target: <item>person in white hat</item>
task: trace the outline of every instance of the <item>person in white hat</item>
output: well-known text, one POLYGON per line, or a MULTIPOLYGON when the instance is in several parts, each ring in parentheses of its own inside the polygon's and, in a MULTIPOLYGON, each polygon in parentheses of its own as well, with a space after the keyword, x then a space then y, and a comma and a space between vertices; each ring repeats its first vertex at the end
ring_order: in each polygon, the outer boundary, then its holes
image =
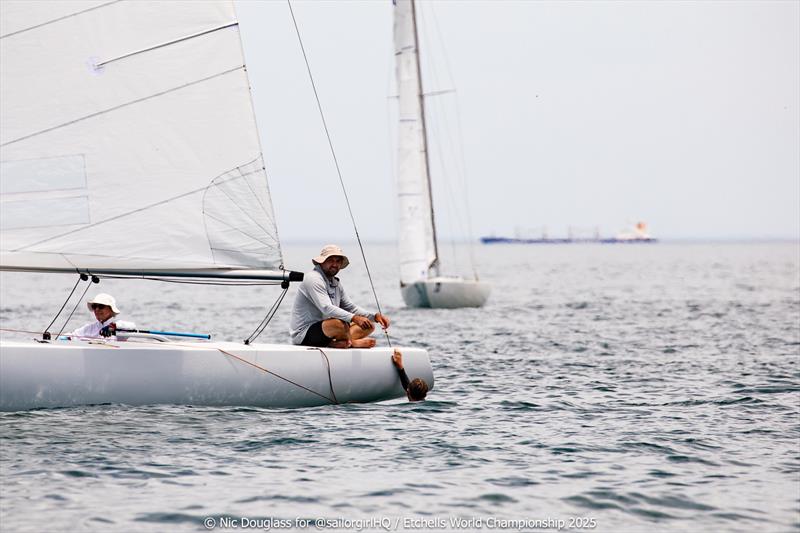
POLYGON ((93 314, 96 320, 78 328, 66 335, 71 336, 85 338, 108 337, 114 335, 117 328, 130 329, 135 329, 135 325, 133 322, 121 321, 116 321, 115 318, 120 312, 116 305, 114 297, 105 293, 99 293, 87 302, 87 307, 93 314))
POLYGON ((372 313, 358 306, 349 300, 336 274, 349 265, 349 260, 339 246, 331 244, 324 247, 318 256, 311 259, 315 269, 305 275, 294 303, 290 323, 292 343, 299 345, 339 348, 370 348, 376 345, 375 339, 368 337, 376 330, 372 322, 378 322, 385 330, 390 324, 389 318, 378 312, 372 313))

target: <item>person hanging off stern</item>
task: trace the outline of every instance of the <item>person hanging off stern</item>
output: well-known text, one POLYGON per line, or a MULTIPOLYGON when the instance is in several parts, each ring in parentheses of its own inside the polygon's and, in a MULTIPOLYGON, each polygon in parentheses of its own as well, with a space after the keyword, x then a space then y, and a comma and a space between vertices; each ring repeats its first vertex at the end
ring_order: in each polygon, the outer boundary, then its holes
POLYGON ((349 260, 338 245, 326 245, 317 257, 311 259, 315 269, 306 274, 300 286, 293 307, 290 323, 292 343, 298 345, 338 348, 373 348, 376 343, 375 339, 369 337, 375 330, 373 321, 378 323, 386 330, 391 323, 388 317, 378 312, 373 314, 353 303, 347 296, 337 274, 349 265, 349 260))
POLYGON ((116 321, 115 318, 120 312, 116 305, 115 298, 109 294, 99 293, 87 302, 87 306, 94 316, 96 320, 76 329, 67 335, 71 337, 91 338, 102 337, 109 337, 115 335, 117 328, 130 329, 135 329, 135 323, 126 321, 116 321))
POLYGON ((418 401, 422 401, 426 398, 429 387, 427 383, 422 378, 416 378, 410 381, 404 369, 402 354, 399 350, 395 349, 392 358, 392 362, 397 370, 403 387, 406 392, 408 399, 413 402, 418 401))

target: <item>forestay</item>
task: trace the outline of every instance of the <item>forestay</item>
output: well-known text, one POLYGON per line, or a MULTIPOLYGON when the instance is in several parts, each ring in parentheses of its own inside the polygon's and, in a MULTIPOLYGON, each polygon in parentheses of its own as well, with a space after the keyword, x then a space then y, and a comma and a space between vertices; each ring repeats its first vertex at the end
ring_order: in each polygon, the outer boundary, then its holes
POLYGON ((0 3, 0 228, 0 268, 24 270, 105 269, 175 271, 282 268, 282 259, 264 168, 235 13, 232 1, 174 2, 148 1, 4 1, 0 3))
POLYGON ((400 281, 405 284, 427 278, 429 268, 437 261, 429 180, 418 52, 413 3, 409 0, 397 0, 394 9, 394 37, 396 61, 396 73, 399 101, 398 162, 399 233, 400 281))

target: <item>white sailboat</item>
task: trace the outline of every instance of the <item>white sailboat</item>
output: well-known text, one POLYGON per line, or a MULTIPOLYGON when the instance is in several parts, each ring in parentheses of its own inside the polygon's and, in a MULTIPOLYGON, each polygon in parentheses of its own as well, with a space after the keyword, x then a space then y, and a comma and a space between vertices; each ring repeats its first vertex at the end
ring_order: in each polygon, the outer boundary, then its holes
MULTIPOLYGON (((236 17, 232 0, 207 0, 202 2, 118 1, 2 1, 0 11, 0 269, 117 277, 270 280, 287 287, 303 275, 285 270, 267 183, 236 17)), ((174 341, 162 336, 134 335, 98 340, 0 340, 0 411, 103 403, 280 406, 307 406, 349 402, 369 402, 405 396, 386 348, 322 350, 296 346, 202 341, 174 341)), ((432 368, 425 350, 403 348, 408 374, 433 384, 432 368)))
POLYGON ((476 279, 440 275, 440 259, 434 215, 425 114, 425 106, 420 63, 415 0, 396 0, 394 10, 394 38, 399 107, 398 156, 397 182, 398 188, 400 280, 402 296, 407 306, 438 308, 481 307, 486 301, 490 292, 489 285, 476 279))

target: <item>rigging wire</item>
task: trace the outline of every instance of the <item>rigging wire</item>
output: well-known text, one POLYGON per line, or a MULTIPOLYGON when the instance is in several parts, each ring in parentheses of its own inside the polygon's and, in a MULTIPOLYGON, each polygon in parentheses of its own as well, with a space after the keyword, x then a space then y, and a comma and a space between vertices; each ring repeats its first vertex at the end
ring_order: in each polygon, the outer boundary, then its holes
MULTIPOLYGON (((339 402, 326 396, 300 384, 290 379, 280 375, 246 359, 238 356, 221 348, 217 348, 218 351, 224 354, 234 358, 244 363, 254 367, 264 372, 274 376, 320 397, 334 404, 338 404, 339 402)), ((333 391, 332 387, 330 391, 333 391)))
POLYGON ((333 386, 331 372, 331 367, 329 359, 326 353, 322 349, 318 347, 319 348, 315 348, 320 351, 320 353, 324 356, 326 363, 327 367, 327 371, 329 383, 331 394, 333 398, 335 404, 339 404, 338 400, 336 397, 333 386))
MULTIPOLYGON (((89 277, 85 274, 80 274, 78 279, 72 289, 72 290, 64 302, 59 310, 53 318, 49 325, 41 332, 44 339, 47 340, 49 336, 49 328, 53 325, 60 315, 71 298, 75 291, 78 285, 82 281, 87 281, 89 277)), ((36 332, 37 334, 40 332, 36 332)))
MULTIPOLYGON (((244 340, 244 344, 248 345, 263 333, 263 332, 277 312, 288 291, 289 285, 289 281, 250 281, 228 280, 217 281, 173 279, 147 276, 135 276, 136 279, 140 279, 168 283, 173 283, 194 285, 235 286, 268 286, 281 285, 283 290, 277 299, 268 310, 266 315, 250 336, 244 340)), ((100 277, 110 279, 127 279, 134 278, 134 276, 101 275, 100 277)))
POLYGON ((8 328, 0 328, 0 331, 19 333, 26 333, 38 335, 43 335, 48 332, 46 331, 36 331, 24 330, 8 328))
MULTIPOLYGON (((474 233, 469 202, 468 185, 465 155, 464 154, 464 141, 461 121, 461 117, 458 92, 454 90, 455 115, 457 142, 453 144, 458 146, 456 161, 457 159, 456 167, 460 162, 460 171, 458 173, 462 183, 463 199, 466 214, 465 216, 467 225, 468 249, 470 261, 473 271, 474 279, 478 280, 475 257, 474 240, 474 233)), ((451 85, 454 85, 454 79, 448 58, 447 52, 439 25, 434 4, 430 4, 431 17, 436 36, 442 51, 442 56, 444 60, 444 65, 451 85)), ((451 146, 451 151, 456 152, 456 149, 451 146)))
MULTIPOLYGON (((282 286, 287 282, 271 281, 249 281, 227 280, 217 281, 195 280, 183 280, 144 276, 128 276, 104 274, 99 276, 93 274, 89 283, 67 319, 57 334, 56 338, 60 336, 80 303, 93 283, 99 283, 99 279, 139 279, 171 283, 226 286, 268 286, 281 284, 282 286)), ((90 279, 88 274, 80 273, 78 279, 59 310, 48 325, 43 331, 12 330, 5 328, 0 328, 4 331, 14 331, 28 333, 40 334, 44 340, 50 340, 52 336, 49 331, 73 296, 79 284, 90 279)), ((266 325, 263 320, 256 336, 260 335, 275 313, 287 291, 284 290, 277 303, 270 311, 266 325)))
POLYGON ((440 107, 429 102, 425 110, 432 120, 428 121, 428 143, 432 153, 437 155, 432 157, 431 174, 440 176, 438 188, 444 187, 447 192, 445 195, 447 207, 444 211, 444 216, 439 220, 447 223, 439 227, 446 227, 451 231, 451 236, 448 240, 453 265, 459 264, 456 248, 456 240, 455 235, 464 233, 464 229, 460 209, 456 202, 457 195, 453 188, 459 185, 452 183, 445 159, 445 144, 439 140, 440 136, 450 141, 446 127, 439 128, 440 125, 446 124, 445 113, 440 107))
POLYGON ((194 285, 235 286, 268 286, 281 285, 283 290, 277 299, 268 310, 266 315, 250 336, 244 340, 245 346, 249 344, 262 334, 276 313, 288 291, 289 285, 289 281, 255 281, 225 280, 219 281, 173 279, 148 276, 130 276, 100 275, 99 277, 110 279, 129 279, 133 278, 168 283, 173 283, 194 285))
MULTIPOLYGON (((305 63, 324 129, 338 177, 357 240, 375 302, 379 313, 383 315, 362 243, 355 220, 336 154, 333 145, 321 103, 308 59, 297 22, 291 4, 291 0, 287 0, 288 6, 305 63)), ((392 345, 387 329, 383 329, 385 335, 390 348, 392 345)))
POLYGON ((81 296, 78 300, 64 323, 56 336, 56 340, 61 335, 69 322, 80 303, 82 302, 86 294, 93 283, 99 283, 99 278, 92 276, 91 281, 87 285, 84 291, 81 296))
POLYGON ((244 340, 244 344, 248 345, 258 337, 263 332, 276 313, 288 291, 289 285, 289 281, 284 281, 281 286, 283 290, 277 299, 272 305, 264 318, 249 337, 244 340))
MULTIPOLYGON (((441 189, 445 188, 446 209, 440 209, 438 214, 439 230, 446 228, 453 235, 446 241, 451 255, 451 265, 458 265, 455 241, 454 235, 461 227, 456 227, 460 221, 458 209, 454 202, 455 197, 446 161, 444 143, 439 140, 440 136, 449 140, 444 111, 437 103, 429 98, 429 93, 425 92, 424 87, 421 96, 425 103, 422 111, 425 115, 427 154, 430 162, 428 180, 430 184, 431 196, 430 201, 434 203, 434 196, 442 198, 441 189), (434 180, 434 176, 439 176, 438 181, 434 180)), ((429 87, 442 87, 432 44, 426 48, 432 51, 429 55, 430 60, 423 63, 423 58, 420 52, 424 45, 429 45, 433 42, 428 36, 425 13, 420 4, 415 11, 418 38, 416 54, 422 78, 421 83, 427 78, 429 87)), ((441 246, 439 255, 444 255, 445 239, 440 239, 441 246)))

